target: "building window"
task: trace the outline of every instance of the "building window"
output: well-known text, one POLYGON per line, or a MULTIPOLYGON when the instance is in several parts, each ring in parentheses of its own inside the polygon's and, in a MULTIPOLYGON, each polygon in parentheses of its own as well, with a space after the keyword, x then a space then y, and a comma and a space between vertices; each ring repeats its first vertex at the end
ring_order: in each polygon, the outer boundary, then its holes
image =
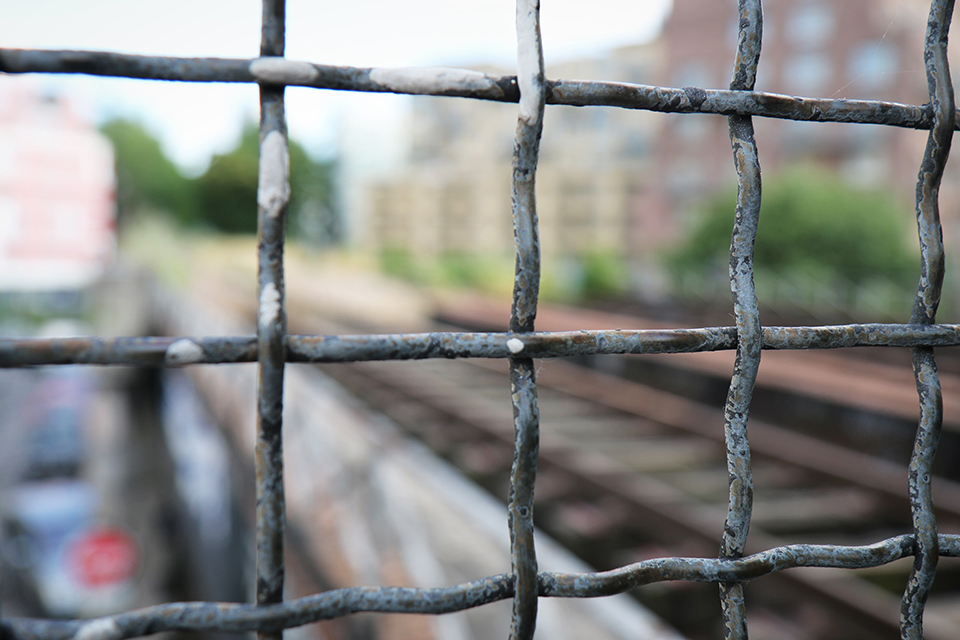
POLYGON ((812 3, 808 4, 801 4, 793 8, 787 18, 785 28, 787 40, 797 48, 803 50, 813 50, 821 48, 825 45, 833 34, 835 27, 835 18, 831 7, 827 4, 812 3))
POLYGON ((676 76, 676 86, 685 87, 690 87, 709 88, 715 85, 716 80, 710 67, 702 61, 689 61, 680 68, 676 76))
POLYGON ((891 83, 892 75, 897 72, 899 65, 898 55, 892 46, 884 42, 876 43, 871 42, 861 44, 855 47, 849 55, 847 63, 847 72, 850 78, 850 82, 867 89, 881 89, 887 87, 891 83))
POLYGON ((832 78, 833 73, 831 60, 828 56, 816 53, 806 53, 793 56, 786 61, 783 72, 782 83, 788 90, 797 95, 810 96, 824 92, 832 78))

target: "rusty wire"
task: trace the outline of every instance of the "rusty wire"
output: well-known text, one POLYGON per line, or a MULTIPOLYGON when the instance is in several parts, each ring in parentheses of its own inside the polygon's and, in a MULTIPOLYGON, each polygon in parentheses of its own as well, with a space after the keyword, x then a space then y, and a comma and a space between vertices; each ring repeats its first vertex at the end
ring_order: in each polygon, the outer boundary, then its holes
MULTIPOLYGON (((401 82, 399 69, 333 66, 276 58, 232 59, 142 56, 108 52, 0 49, 0 73, 71 73, 169 81, 244 83, 267 81, 281 84, 333 90, 461 97, 502 102, 519 102, 519 90, 514 76, 493 76, 476 71, 442 68, 416 69, 424 83, 401 82)), ((546 80, 546 105, 607 106, 663 112, 755 116, 805 121, 873 124, 916 129, 929 129, 933 121, 932 111, 925 106, 870 100, 809 98, 754 91, 720 90, 691 87, 675 88, 628 83, 574 80, 546 80)))
MULTIPOLYGON (((519 109, 513 157, 512 204, 516 253, 516 268, 509 330, 521 336, 534 330, 540 283, 540 254, 535 189, 540 139, 542 134, 545 102, 545 74, 540 28, 539 0, 518 0, 516 4, 516 23, 518 50, 518 69, 517 84, 520 90, 519 109)), ((507 510, 511 549, 511 561, 515 590, 510 640, 532 640, 536 625, 538 591, 537 580, 538 564, 534 544, 533 506, 539 444, 539 414, 533 357, 519 350, 509 358, 511 397, 516 437, 507 510)))
MULTIPOLYGON (((166 631, 276 631, 361 612, 442 614, 455 612, 514 597, 513 576, 501 574, 446 588, 357 587, 338 589, 269 606, 199 602, 163 604, 92 620, 2 619, 0 630, 19 640, 68 640, 74 638, 95 638, 99 640, 120 640, 166 631)), ((677 580, 696 582, 746 582, 778 571, 806 567, 857 569, 880 566, 916 554, 916 544, 913 535, 901 535, 864 546, 847 546, 806 544, 786 545, 738 559, 682 558, 662 558, 642 561, 610 571, 586 574, 545 572, 537 574, 537 593, 541 597, 593 598, 613 595, 646 585, 677 580)), ((939 534, 939 555, 946 557, 960 557, 960 535, 939 534)))
MULTIPOLYGON (((738 337, 735 363, 724 409, 724 430, 729 483, 727 515, 722 534, 720 558, 733 559, 743 556, 752 513, 753 487, 750 449, 747 434, 747 420, 760 361, 762 335, 753 272, 753 255, 760 212, 761 190, 760 167, 751 116, 731 115, 729 119, 730 136, 738 182, 738 190, 735 217, 730 248, 729 275, 738 337)), ((763 18, 759 0, 740 0, 737 52, 730 89, 750 91, 754 88, 761 47, 763 18)), ((731 640, 747 640, 747 631, 743 584, 738 582, 721 582, 720 589, 724 636, 731 640)))
MULTIPOLYGON (((935 0, 931 5, 926 34, 924 54, 930 100, 934 117, 919 174, 917 189, 917 217, 921 254, 921 275, 911 319, 913 324, 928 325, 934 324, 944 276, 944 256, 938 197, 940 183, 949 154, 956 117, 953 91, 947 56, 947 40, 953 9, 953 0, 935 0)), ((933 583, 939 555, 936 520, 931 489, 932 470, 943 419, 942 397, 933 348, 918 346, 911 349, 913 365, 920 402, 920 418, 908 470, 908 484, 915 539, 917 547, 914 564, 902 599, 901 612, 901 636, 917 640, 923 639, 922 618, 925 604, 933 583)))
POLYGON ((954 1, 932 0, 924 53, 930 99, 928 106, 784 96, 753 91, 762 37, 761 0, 741 0, 737 55, 730 90, 545 79, 537 0, 517 0, 518 76, 492 76, 469 70, 437 68, 412 70, 338 67, 284 59, 285 10, 283 0, 264 0, 261 56, 255 59, 165 58, 98 52, 0 50, 0 73, 73 73, 188 82, 254 82, 260 84, 260 129, 258 321, 256 337, 0 339, 0 367, 66 364, 165 366, 253 362, 259 363, 257 471, 257 595, 255 604, 173 603, 86 621, 0 619, 0 632, 10 638, 116 640, 165 631, 257 631, 263 638, 279 638, 283 629, 358 612, 448 613, 513 597, 512 639, 533 637, 539 597, 599 597, 670 579, 720 584, 726 637, 747 638, 743 583, 765 575, 797 567, 866 568, 913 556, 915 565, 902 600, 901 635, 921 639, 923 610, 940 556, 960 557, 960 536, 938 533, 930 488, 931 470, 943 417, 933 346, 960 346, 960 325, 935 324, 944 270, 937 192, 958 120, 947 60, 947 39, 954 1), (286 85, 338 90, 450 96, 519 103, 512 190, 517 266, 509 331, 501 333, 438 333, 348 336, 287 335, 283 266, 284 222, 289 190, 289 164, 283 98, 286 85), (355 587, 283 602, 285 520, 281 431, 284 369, 287 362, 341 362, 461 357, 506 358, 510 360, 516 439, 508 512, 511 541, 511 572, 447 588, 355 587), (547 103, 728 116, 739 192, 730 255, 730 277, 735 313, 734 327, 534 332, 540 274, 535 181, 539 141, 547 103), (532 522, 539 425, 533 358, 604 354, 677 353, 732 349, 737 353, 724 414, 730 493, 719 558, 660 558, 598 574, 538 573, 532 522), (908 324, 862 324, 816 327, 761 327, 752 269, 760 199, 760 167, 752 126, 752 117, 873 124, 931 130, 917 185, 917 216, 922 258, 920 283, 912 315, 908 324), (752 486, 747 418, 762 349, 838 348, 851 346, 911 347, 920 401, 920 417, 908 480, 914 531, 866 546, 786 545, 743 557, 750 521, 752 486))
MULTIPOLYGON (((737 327, 713 327, 692 329, 588 330, 524 333, 470 332, 346 335, 286 335, 286 361, 298 363, 326 363, 366 361, 472 358, 508 358, 521 352, 535 358, 551 358, 590 355, 667 354, 730 350, 737 347, 737 327)), ((0 368, 71 364, 149 366, 182 366, 194 364, 229 364, 257 362, 257 336, 225 336, 221 337, 19 338, 0 338, 0 368)), ((762 327, 762 348, 766 350, 799 350, 859 347, 939 347, 960 346, 960 325, 909 325, 872 323, 813 327, 762 327)))

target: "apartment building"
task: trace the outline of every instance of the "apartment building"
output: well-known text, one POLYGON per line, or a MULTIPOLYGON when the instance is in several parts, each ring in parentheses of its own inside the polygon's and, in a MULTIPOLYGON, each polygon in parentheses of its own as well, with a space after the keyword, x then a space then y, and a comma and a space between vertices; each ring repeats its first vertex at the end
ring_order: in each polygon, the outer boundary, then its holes
MULTIPOLYGON (((764 3, 763 46, 755 89, 759 91, 808 97, 870 99, 919 104, 927 101, 922 45, 926 7, 912 0, 877 1, 869 0, 769 0, 764 3)), ((814 162, 831 168, 855 183, 866 185, 890 184, 912 189, 926 133, 880 126, 798 122, 756 118, 754 122, 763 170, 771 174, 792 163, 814 162)), ((660 35, 665 53, 662 84, 680 87, 727 88, 731 79, 738 23, 736 1, 674 0, 673 10, 660 35)), ((725 117, 664 115, 657 150, 670 208, 682 210, 729 182, 733 165, 725 117)))
MULTIPOLYGON (((542 248, 545 258, 576 256, 593 251, 608 251, 627 258, 634 265, 635 287, 654 286, 660 253, 683 238, 692 215, 706 198, 736 182, 726 118, 720 116, 665 114, 617 109, 552 106, 546 112, 537 187, 542 248)), ((412 114, 412 148, 403 170, 369 189, 365 245, 372 248, 403 247, 416 254, 475 253, 511 255, 510 180, 516 105, 437 98, 418 98, 412 114)), ((921 104, 927 101, 922 52, 926 8, 918 0, 765 0, 764 5, 764 42, 756 90, 809 97, 874 99, 921 104)), ((727 88, 732 74, 738 19, 735 1, 676 0, 656 42, 613 50, 607 57, 548 66, 548 77, 605 80, 680 87, 727 88)), ((818 163, 857 184, 893 186, 909 202, 927 133, 879 126, 797 122, 756 118, 755 127, 765 177, 797 163, 818 163)))
MULTIPOLYGON (((513 251, 510 188, 514 130, 516 126, 516 105, 418 96, 411 115, 412 141, 407 165, 395 175, 370 187, 366 245, 376 247, 403 247, 419 255, 430 256, 445 253, 481 253, 511 256, 513 251)), ((656 113, 599 108, 550 107, 546 113, 537 183, 542 248, 546 258, 600 250, 629 252, 633 210, 648 178, 656 132, 656 113)), ((607 58, 584 60, 548 67, 548 77, 613 80, 650 83, 659 65, 657 45, 645 45, 616 49, 607 58)), ((486 73, 505 74, 505 69, 483 68, 486 73)))

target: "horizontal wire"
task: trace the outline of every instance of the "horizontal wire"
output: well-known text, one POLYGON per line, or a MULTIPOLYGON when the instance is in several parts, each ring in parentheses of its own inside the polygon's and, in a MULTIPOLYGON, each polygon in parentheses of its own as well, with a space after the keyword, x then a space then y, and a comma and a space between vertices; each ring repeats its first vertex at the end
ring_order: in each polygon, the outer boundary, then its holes
MULTIPOLYGON (((249 59, 158 57, 107 52, 0 49, 0 73, 64 73, 189 82, 261 83, 360 92, 385 92, 415 95, 453 96, 504 102, 518 102, 520 96, 515 76, 495 76, 472 70, 439 67, 369 68, 324 65, 273 57, 249 59)), ((805 121, 875 124, 928 130, 933 122, 930 107, 879 101, 800 97, 752 91, 714 90, 692 87, 674 88, 615 82, 568 80, 546 80, 546 103, 556 105, 617 107, 661 112, 753 116, 805 121)))
MULTIPOLYGON (((166 631, 275 631, 362 612, 441 614, 460 611, 513 597, 513 577, 508 574, 500 574, 446 588, 356 587, 337 589, 273 605, 234 604, 203 602, 169 603, 91 620, 50 620, 11 618, 0 620, 0 634, 22 640, 117 640, 166 631)), ((863 546, 815 545, 809 544, 785 545, 739 559, 673 557, 647 560, 609 571, 597 573, 558 573, 542 572, 538 574, 538 596, 545 597, 589 598, 613 595, 646 585, 667 581, 742 582, 788 569, 807 567, 830 568, 863 568, 881 566, 912 555, 917 551, 914 536, 908 533, 863 546)), ((939 552, 941 556, 960 557, 960 535, 939 534, 939 552)))
MULTIPOLYGON (((621 329, 523 333, 503 332, 451 332, 356 335, 287 335, 286 340, 286 361, 294 363, 324 363, 387 360, 532 357, 541 358, 593 355, 693 353, 697 352, 730 350, 736 347, 737 333, 734 327, 628 330, 621 329)), ((98 365, 153 366, 244 363, 257 361, 256 336, 227 336, 223 337, 150 337, 0 338, 0 368, 45 365, 91 364, 98 365)), ((887 347, 937 347, 960 346, 960 324, 919 325, 871 323, 812 327, 762 327, 762 348, 769 350, 829 349, 866 346, 887 347)))

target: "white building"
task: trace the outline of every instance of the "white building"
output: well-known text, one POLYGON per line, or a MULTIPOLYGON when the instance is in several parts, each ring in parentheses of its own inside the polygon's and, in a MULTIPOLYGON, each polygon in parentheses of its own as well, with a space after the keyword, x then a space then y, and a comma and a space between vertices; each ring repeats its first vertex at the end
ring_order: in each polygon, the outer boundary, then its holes
POLYGON ((114 162, 112 148, 107 139, 79 115, 68 101, 40 94, 26 78, 0 77, 0 291, 72 290, 84 287, 98 278, 113 259, 115 251, 115 231, 114 162))

